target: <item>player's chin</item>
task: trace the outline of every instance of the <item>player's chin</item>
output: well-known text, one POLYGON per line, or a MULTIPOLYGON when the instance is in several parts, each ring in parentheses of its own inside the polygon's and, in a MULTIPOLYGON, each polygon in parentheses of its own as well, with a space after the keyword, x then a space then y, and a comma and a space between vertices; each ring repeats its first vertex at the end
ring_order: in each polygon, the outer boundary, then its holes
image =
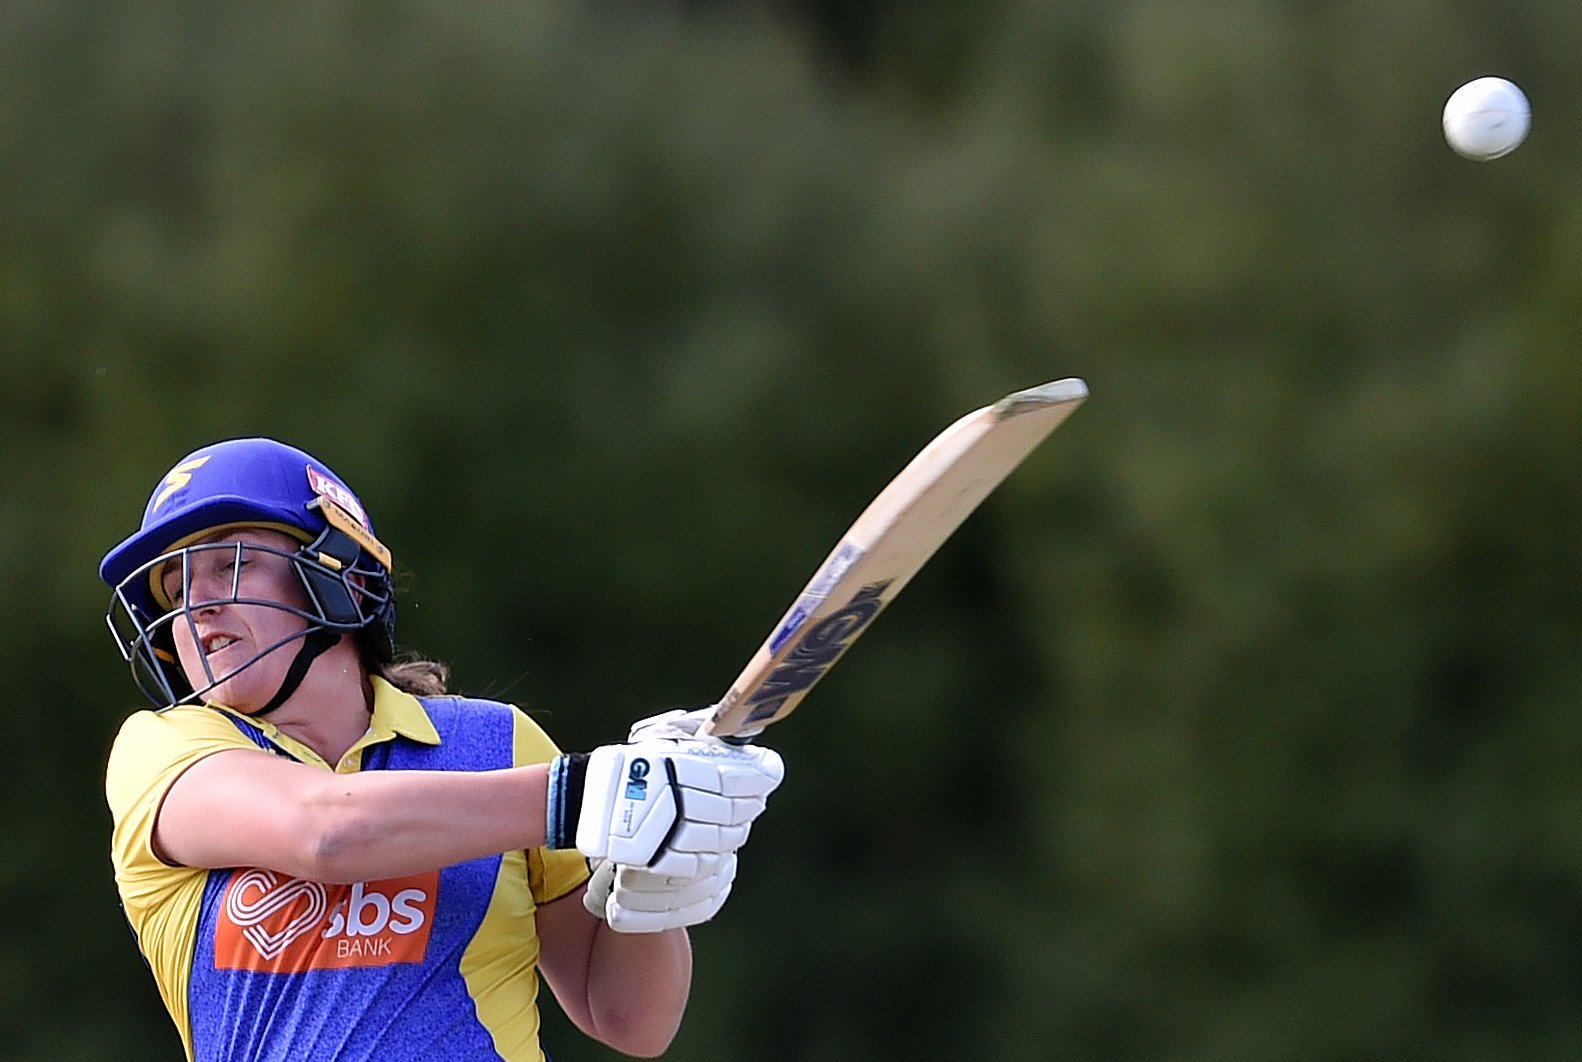
MULTIPOLYGON (((239 652, 238 658, 223 661, 230 669, 230 673, 215 667, 214 673, 221 679, 206 698, 243 714, 256 714, 272 702, 284 685, 300 646, 299 640, 287 640, 255 658, 246 638, 223 649, 221 653, 239 652)), ((211 662, 220 662, 211 657, 211 662)))
POLYGON ((285 675, 273 676, 261 673, 256 665, 221 680, 204 698, 242 714, 251 715, 261 711, 268 703, 283 682, 285 675))

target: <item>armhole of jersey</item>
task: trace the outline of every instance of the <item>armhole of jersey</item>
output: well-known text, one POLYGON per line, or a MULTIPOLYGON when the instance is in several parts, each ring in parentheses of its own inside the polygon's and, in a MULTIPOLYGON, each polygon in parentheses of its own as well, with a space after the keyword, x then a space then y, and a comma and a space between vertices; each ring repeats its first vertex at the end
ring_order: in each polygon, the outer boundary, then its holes
POLYGON ((170 861, 160 848, 157 838, 158 828, 164 805, 171 792, 184 776, 194 767, 215 755, 238 750, 234 749, 215 749, 195 759, 184 767, 170 782, 160 794, 158 803, 154 811, 148 839, 148 850, 160 864, 171 869, 184 870, 201 870, 206 868, 196 868, 183 864, 170 861))
MULTIPOLYGON (((235 750, 229 749, 216 749, 189 763, 169 784, 161 794, 153 818, 153 828, 148 839, 149 850, 161 864, 172 869, 203 869, 189 867, 185 864, 171 862, 160 849, 157 840, 157 829, 163 806, 171 791, 185 774, 198 764, 217 754, 235 750)), ((258 728, 246 723, 224 712, 217 712, 224 718, 234 724, 239 731, 262 750, 288 756, 288 754, 272 745, 258 728)))

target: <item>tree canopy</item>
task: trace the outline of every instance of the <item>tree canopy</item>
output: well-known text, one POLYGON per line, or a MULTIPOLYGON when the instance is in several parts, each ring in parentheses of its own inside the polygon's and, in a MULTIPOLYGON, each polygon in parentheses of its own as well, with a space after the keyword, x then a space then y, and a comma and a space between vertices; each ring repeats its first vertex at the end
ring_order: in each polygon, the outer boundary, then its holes
MULTIPOLYGON (((399 640, 451 663, 461 689, 522 704, 568 749, 617 739, 639 715, 717 697, 842 530, 925 441, 957 415, 1047 378, 1084 376, 1094 396, 970 521, 772 740, 789 764, 720 919, 695 931, 698 978, 674 1059, 1112 1059, 1561 1058, 1582 1038, 1582 789, 1574 766, 1582 743, 1582 377, 1574 332, 1581 300, 1577 5, 1369 2, 719 4, 106 0, 90 6, 13 2, 0 15, 0 153, 0 617, 13 675, 13 762, 0 789, 0 1033, 14 1059, 171 1059, 178 1044, 115 906, 102 787, 104 753, 137 696, 103 631, 98 557, 134 527, 150 489, 179 456, 216 438, 270 434, 318 454, 361 494, 402 572, 399 640), (1437 125, 1450 90, 1487 72, 1512 77, 1534 100, 1534 134, 1510 158, 1478 165, 1452 155, 1437 125)), ((560 1060, 605 1059, 549 1008, 549 1047, 560 1060)))

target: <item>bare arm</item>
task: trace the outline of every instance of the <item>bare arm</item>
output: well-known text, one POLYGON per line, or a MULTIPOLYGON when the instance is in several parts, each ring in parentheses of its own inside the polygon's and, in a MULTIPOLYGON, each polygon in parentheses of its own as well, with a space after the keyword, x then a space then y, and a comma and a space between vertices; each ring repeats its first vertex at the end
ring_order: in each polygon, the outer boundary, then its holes
POLYGON ((539 846, 545 840, 546 765, 477 772, 423 771, 380 771, 342 775, 290 761, 260 750, 236 749, 217 753, 193 764, 169 787, 154 827, 154 848, 168 863, 203 868, 251 866, 329 883, 377 880, 421 872, 496 853, 539 846))
POLYGON ((536 916, 541 945, 540 968, 566 1015, 587 1035, 627 1054, 651 1058, 665 1052, 678 1031, 690 991, 692 962, 689 938, 684 928, 649 934, 618 934, 584 908, 579 890, 538 908, 536 916))
MULTIPOLYGON (((170 863, 203 868, 256 866, 320 882, 368 881, 402 876, 508 850, 538 847, 545 839, 547 765, 479 772, 383 771, 340 775, 247 748, 214 753, 190 767, 168 790, 154 828, 155 849, 170 863)), ((628 1054, 651 1057, 665 1051, 678 1030, 691 987, 691 947, 685 929, 653 934, 619 934, 586 911, 576 891, 537 909, 541 971, 568 1016, 588 1035, 628 1054)))

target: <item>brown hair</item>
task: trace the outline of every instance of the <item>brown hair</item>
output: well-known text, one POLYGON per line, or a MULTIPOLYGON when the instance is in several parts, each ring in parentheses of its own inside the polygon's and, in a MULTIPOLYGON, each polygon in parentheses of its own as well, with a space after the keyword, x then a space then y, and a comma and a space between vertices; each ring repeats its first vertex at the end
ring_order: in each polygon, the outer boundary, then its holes
POLYGON ((440 696, 448 694, 449 670, 448 666, 440 662, 422 658, 410 653, 400 653, 394 660, 380 662, 365 659, 365 665, 371 673, 379 676, 401 691, 416 696, 440 696))
MULTIPOLYGON (((427 659, 409 650, 397 650, 390 659, 380 659, 389 652, 389 641, 385 642, 382 652, 375 649, 381 634, 386 640, 392 636, 390 631, 377 632, 371 625, 359 631, 359 649, 364 672, 380 677, 399 690, 414 696, 427 697, 451 695, 448 687, 450 676, 449 666, 441 662, 427 659)), ((393 597, 398 588, 398 576, 391 572, 389 592, 393 597)))

